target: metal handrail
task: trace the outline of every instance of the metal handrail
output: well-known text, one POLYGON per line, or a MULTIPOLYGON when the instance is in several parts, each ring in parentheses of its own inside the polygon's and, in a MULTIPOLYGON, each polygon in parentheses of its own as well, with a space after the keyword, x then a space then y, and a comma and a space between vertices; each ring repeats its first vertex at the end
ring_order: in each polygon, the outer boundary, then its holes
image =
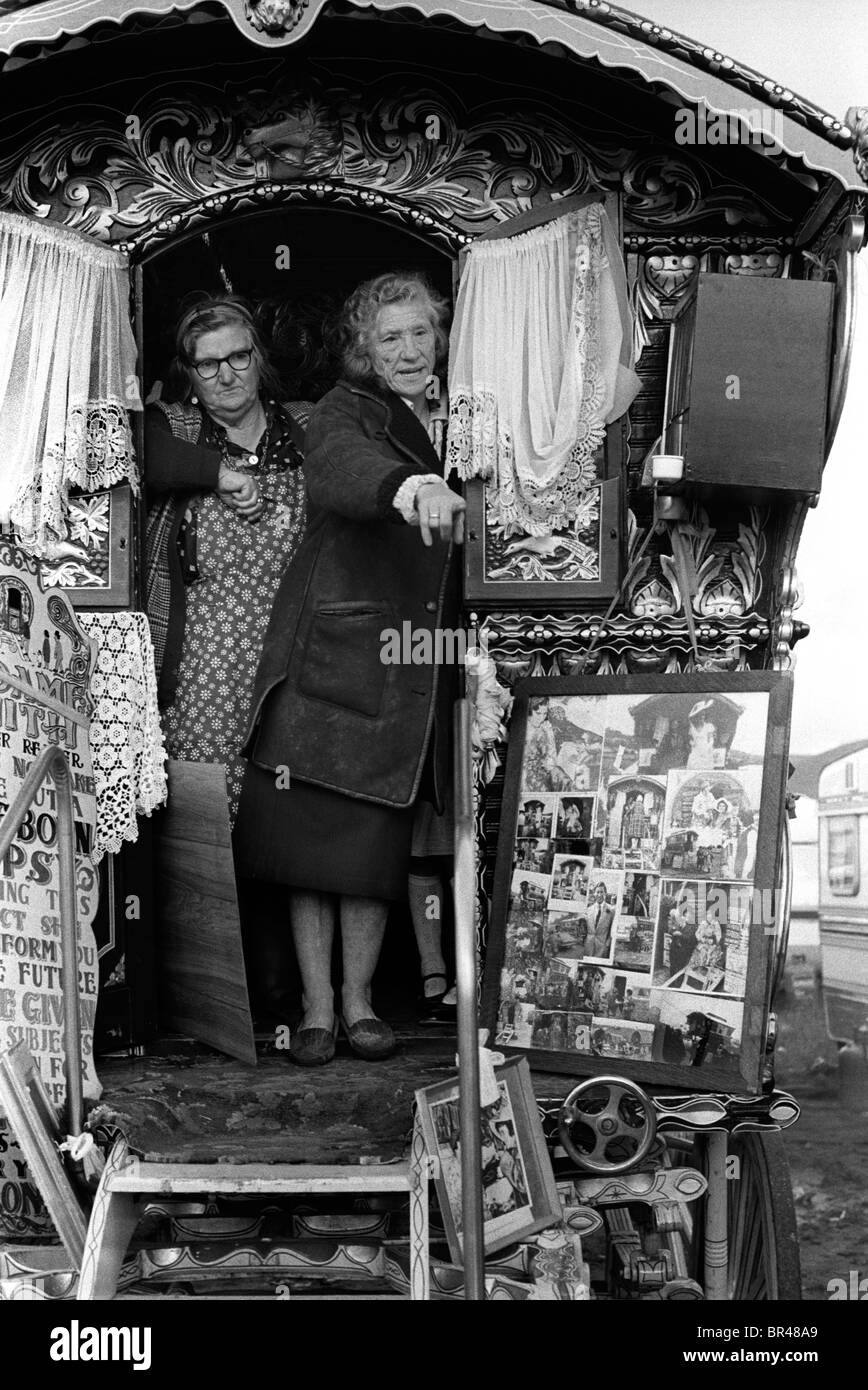
POLYGON ((464 698, 456 703, 454 724, 455 840, 455 937, 459 1087, 459 1124, 462 1188, 462 1233, 465 1300, 483 1301, 485 1296, 482 1184, 481 1135, 476 940, 476 861, 470 703, 464 698))
POLYGON ((0 825, 0 861, 4 858, 15 838, 23 817, 30 807, 47 775, 51 775, 57 794, 57 814, 61 940, 61 976, 64 1005, 63 1023, 68 1132, 75 1136, 82 1132, 84 1116, 81 1052, 81 1014, 78 984, 78 950, 75 893, 75 839, 71 773, 66 754, 55 745, 41 752, 26 775, 15 799, 0 825))

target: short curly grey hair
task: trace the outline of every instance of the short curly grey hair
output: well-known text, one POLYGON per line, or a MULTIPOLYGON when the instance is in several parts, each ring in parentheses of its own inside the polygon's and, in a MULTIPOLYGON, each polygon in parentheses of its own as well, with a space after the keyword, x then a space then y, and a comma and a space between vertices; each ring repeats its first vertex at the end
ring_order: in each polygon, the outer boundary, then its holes
POLYGON ((346 377, 355 382, 377 383, 371 352, 371 337, 379 310, 387 305, 420 303, 429 315, 435 335, 436 363, 444 361, 448 350, 448 335, 445 327, 451 310, 448 302, 440 296, 423 274, 415 272, 397 272, 384 274, 360 284, 349 297, 340 316, 338 333, 343 369, 346 377))

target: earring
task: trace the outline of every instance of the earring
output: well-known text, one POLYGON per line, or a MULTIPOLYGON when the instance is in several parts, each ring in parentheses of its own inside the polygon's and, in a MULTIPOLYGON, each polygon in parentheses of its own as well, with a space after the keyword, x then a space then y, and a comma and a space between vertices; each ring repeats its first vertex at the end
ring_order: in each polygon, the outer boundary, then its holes
POLYGON ((192 405, 198 405, 198 398, 196 395, 192 395, 190 399, 192 405))

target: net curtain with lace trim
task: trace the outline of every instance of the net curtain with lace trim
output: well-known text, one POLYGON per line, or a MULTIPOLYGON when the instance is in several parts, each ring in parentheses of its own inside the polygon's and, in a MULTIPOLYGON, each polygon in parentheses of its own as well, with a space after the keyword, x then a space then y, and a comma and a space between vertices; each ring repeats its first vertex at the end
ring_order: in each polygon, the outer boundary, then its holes
POLYGON ((22 545, 36 554, 50 553, 52 541, 64 537, 66 496, 70 485, 93 491, 126 479, 137 486, 128 410, 141 407, 135 376, 136 348, 129 320, 129 283, 126 256, 65 230, 16 214, 0 214, 0 521, 13 524, 22 545))
POLYGON ((604 437, 606 424, 623 415, 640 387, 632 365, 632 333, 623 265, 609 220, 600 204, 592 204, 539 227, 503 240, 479 241, 470 251, 459 291, 450 345, 448 468, 463 478, 489 478, 488 519, 511 535, 520 531, 539 536, 568 527, 578 513, 584 492, 596 481, 594 454, 604 437))

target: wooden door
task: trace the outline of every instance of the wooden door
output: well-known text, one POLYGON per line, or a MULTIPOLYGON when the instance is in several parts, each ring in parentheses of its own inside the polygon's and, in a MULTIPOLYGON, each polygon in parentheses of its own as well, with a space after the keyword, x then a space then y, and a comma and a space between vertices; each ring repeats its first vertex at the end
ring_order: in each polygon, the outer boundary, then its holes
POLYGON ((168 761, 168 804, 157 839, 155 896, 157 921, 161 1027, 200 1040, 231 1056, 255 1064, 256 1056, 244 961, 231 841, 225 771, 220 764, 168 761))

